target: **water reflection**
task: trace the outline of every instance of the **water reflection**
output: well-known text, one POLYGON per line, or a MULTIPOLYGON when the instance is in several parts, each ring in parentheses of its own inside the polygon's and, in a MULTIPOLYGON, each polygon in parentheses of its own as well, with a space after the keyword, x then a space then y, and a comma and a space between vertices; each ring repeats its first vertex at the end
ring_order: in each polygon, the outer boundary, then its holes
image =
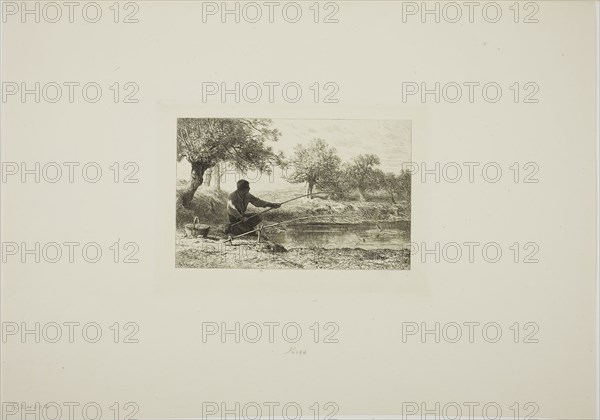
POLYGON ((301 247, 352 248, 375 249, 393 249, 397 250, 406 248, 410 240, 410 222, 402 221, 395 222, 369 222, 357 224, 306 224, 288 225, 280 229, 270 229, 266 232, 270 240, 283 245, 287 248, 301 247))

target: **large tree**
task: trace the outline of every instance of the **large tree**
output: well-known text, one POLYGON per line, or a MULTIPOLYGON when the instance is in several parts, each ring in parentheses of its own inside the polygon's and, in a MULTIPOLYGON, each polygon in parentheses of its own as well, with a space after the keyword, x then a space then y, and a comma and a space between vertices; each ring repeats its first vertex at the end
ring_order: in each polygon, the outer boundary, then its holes
POLYGON ((365 192, 369 190, 375 189, 376 180, 378 179, 379 172, 376 171, 375 167, 379 165, 380 161, 379 157, 373 154, 364 154, 353 158, 351 163, 346 170, 346 175, 348 179, 357 190, 361 201, 365 201, 365 192))
POLYGON ((296 183, 306 183, 307 187, 307 193, 311 199, 315 187, 323 188, 331 183, 341 164, 341 160, 338 156, 335 148, 329 147, 325 140, 317 138, 311 141, 307 146, 300 144, 295 147, 294 151, 294 155, 289 164, 292 170, 291 174, 287 174, 286 178, 289 182, 296 183))
POLYGON ((196 191, 203 183, 205 171, 223 161, 230 161, 241 171, 252 169, 269 172, 273 166, 282 162, 282 155, 274 152, 267 142, 278 140, 280 134, 278 130, 271 127, 271 120, 265 119, 244 119, 182 118, 177 121, 177 161, 185 159, 191 164, 191 173, 189 185, 181 196, 183 207, 189 207, 196 191))

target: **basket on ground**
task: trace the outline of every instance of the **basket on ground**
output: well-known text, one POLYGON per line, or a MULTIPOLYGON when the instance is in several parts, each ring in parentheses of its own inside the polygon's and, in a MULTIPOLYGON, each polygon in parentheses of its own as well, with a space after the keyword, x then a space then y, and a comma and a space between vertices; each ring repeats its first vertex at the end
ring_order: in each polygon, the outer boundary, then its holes
POLYGON ((209 225, 199 223, 199 218, 195 216, 193 223, 185 224, 184 229, 185 227, 186 236, 191 237, 200 237, 207 238, 210 227, 209 225))

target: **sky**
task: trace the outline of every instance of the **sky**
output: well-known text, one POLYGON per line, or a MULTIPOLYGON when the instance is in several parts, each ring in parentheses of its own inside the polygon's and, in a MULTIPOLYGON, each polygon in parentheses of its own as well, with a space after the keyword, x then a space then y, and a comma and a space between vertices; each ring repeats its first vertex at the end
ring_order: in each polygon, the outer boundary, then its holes
MULTIPOLYGON (((322 138, 332 147, 336 148, 338 154, 343 161, 349 161, 356 156, 369 153, 378 155, 381 160, 380 169, 386 172, 400 172, 403 163, 411 161, 411 144, 412 136, 410 120, 311 120, 290 119, 286 120, 273 120, 273 124, 281 133, 279 141, 271 144, 276 151, 283 151, 287 158, 292 156, 294 147, 299 143, 306 144, 315 138, 322 138)), ((260 190, 288 188, 290 184, 282 178, 282 170, 276 167, 272 175, 260 175, 255 172, 247 174, 246 178, 260 190)), ((177 164, 177 179, 189 179, 190 169, 189 163, 185 160, 177 164)), ((225 174, 223 189, 235 189, 236 174, 225 174)))

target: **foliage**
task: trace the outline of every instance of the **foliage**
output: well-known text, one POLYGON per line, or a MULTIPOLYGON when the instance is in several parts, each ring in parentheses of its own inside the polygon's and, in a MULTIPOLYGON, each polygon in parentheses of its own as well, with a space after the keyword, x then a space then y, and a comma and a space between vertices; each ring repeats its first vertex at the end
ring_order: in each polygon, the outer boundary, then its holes
POLYGON ((347 180, 348 164, 342 164, 329 172, 327 177, 321 183, 320 188, 331 193, 332 198, 340 199, 347 198, 353 189, 352 183, 347 180))
POLYGON ((280 135, 279 131, 270 127, 272 122, 267 119, 246 119, 180 118, 177 124, 177 160, 180 161, 185 158, 190 162, 202 162, 208 168, 213 166, 222 161, 230 161, 235 163, 238 169, 242 170, 257 169, 266 171, 270 170, 270 165, 278 163, 282 159, 282 155, 274 153, 272 147, 266 145, 267 141, 277 141, 280 135))
POLYGON ((283 161, 283 154, 274 152, 267 142, 272 141, 277 141, 280 135, 279 130, 271 128, 272 120, 264 119, 227 119, 201 118, 180 118, 177 123, 177 161, 185 159, 191 164, 191 176, 188 188, 181 196, 183 206, 188 207, 196 190, 203 182, 204 173, 210 168, 223 161, 232 162, 238 170, 243 171, 251 169, 257 169, 261 171, 270 172, 273 165, 277 165, 283 161))
POLYGON ((312 194, 314 187, 325 189, 327 185, 331 185, 334 180, 335 174, 339 169, 341 161, 337 154, 336 149, 328 146, 325 140, 317 138, 311 141, 307 147, 299 143, 294 150, 294 157, 289 161, 289 166, 292 170, 291 174, 286 175, 286 180, 292 183, 307 183, 307 194, 312 194))
POLYGON ((374 168, 380 164, 380 158, 373 154, 364 154, 353 158, 351 163, 347 168, 346 173, 348 181, 358 190, 361 200, 365 199, 364 194, 368 191, 377 190, 379 173, 374 168))
POLYGON ((412 175, 410 170, 403 169, 398 177, 398 187, 397 192, 401 200, 407 205, 409 211, 410 211, 411 199, 411 179, 412 175))

